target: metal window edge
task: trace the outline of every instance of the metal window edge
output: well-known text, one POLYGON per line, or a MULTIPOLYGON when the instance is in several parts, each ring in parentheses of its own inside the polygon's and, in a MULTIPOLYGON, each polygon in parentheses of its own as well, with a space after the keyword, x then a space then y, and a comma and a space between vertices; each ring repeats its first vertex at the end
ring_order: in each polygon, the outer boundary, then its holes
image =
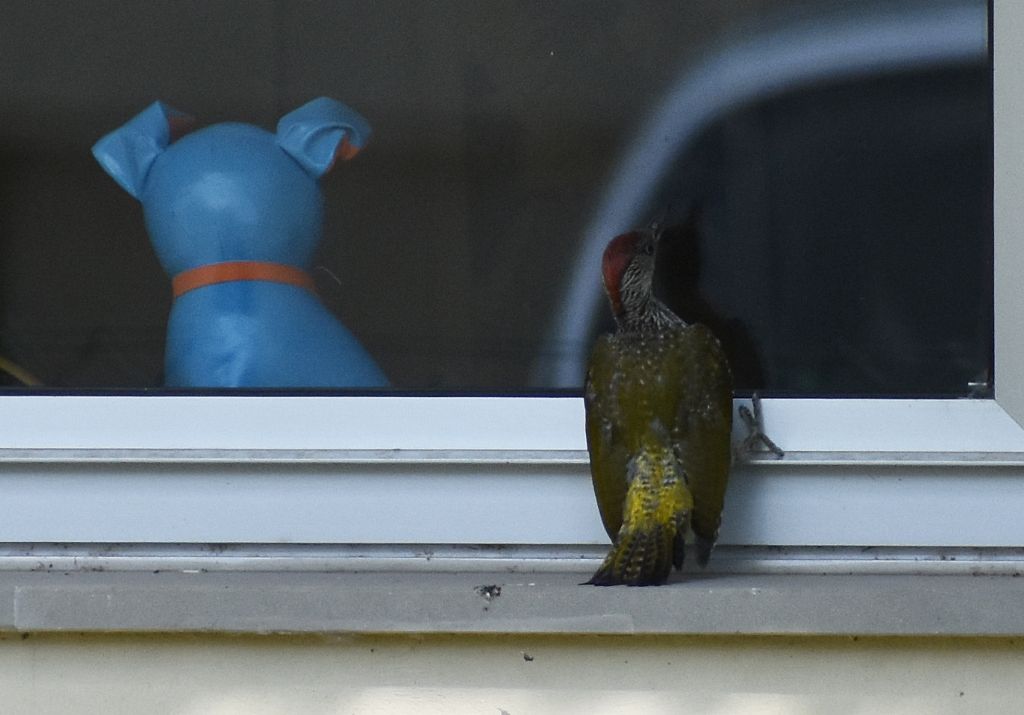
MULTIPOLYGON (((14 398, 3 416, 12 428, 0 437, 0 542, 83 543, 187 543, 557 545, 603 546, 607 542, 594 505, 582 435, 582 400, 501 398, 404 400, 384 397, 319 401, 306 398, 224 398, 226 402, 169 398, 70 399, 72 416, 51 417, 55 399, 14 398), (315 417, 299 442, 264 431, 283 415, 302 415, 309 408, 315 417), (390 430, 385 436, 340 434, 334 425, 363 423, 365 413, 390 430), (136 435, 110 428, 134 420, 141 425, 136 435), (218 431, 218 421, 237 413, 244 421, 218 431), (64 440, 62 429, 79 429, 73 440, 64 440), (510 435, 508 424, 524 426, 510 435)), ((788 452, 781 461, 763 453, 736 464, 720 542, 729 546, 808 546, 1005 547, 1024 543, 1020 514, 1024 503, 1024 432, 994 400, 774 400, 763 401, 768 431, 788 452)))
MULTIPOLYGON (((125 464, 187 464, 206 465, 231 464, 338 465, 392 465, 433 467, 439 465, 472 465, 500 467, 504 465, 551 466, 577 466, 590 464, 587 452, 579 450, 417 450, 244 449, 21 449, 0 449, 0 464, 61 464, 82 465, 125 464)), ((846 451, 787 451, 782 459, 768 452, 744 456, 741 466, 761 468, 784 469, 815 466, 918 466, 968 468, 973 466, 998 467, 1024 467, 1024 451, 846 451)))

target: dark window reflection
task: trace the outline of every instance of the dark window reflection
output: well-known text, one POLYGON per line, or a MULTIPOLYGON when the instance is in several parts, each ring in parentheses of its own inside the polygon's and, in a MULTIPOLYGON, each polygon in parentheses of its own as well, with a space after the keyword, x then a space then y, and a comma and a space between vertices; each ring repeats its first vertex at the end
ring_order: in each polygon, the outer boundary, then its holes
MULTIPOLYGON (((279 117, 318 95, 334 96, 367 116, 375 133, 365 151, 324 178, 325 233, 312 273, 321 300, 374 356, 396 389, 509 393, 579 389, 591 342, 609 324, 599 279, 600 248, 618 232, 656 218, 672 226, 661 252, 660 290, 684 317, 706 321, 719 332, 733 359, 739 389, 791 394, 986 395, 991 359, 991 89, 985 0, 642 0, 291 2, 216 0, 80 5, 12 0, 4 4, 4 39, 0 51, 0 354, 49 388, 161 388, 171 283, 153 254, 139 205, 107 177, 90 155, 90 145, 158 98, 195 116, 201 124, 240 120, 272 130, 279 117), (692 83, 673 130, 641 139, 678 87, 692 83)), ((0 362, 0 386, 12 389, 25 381, 0 362)))
POLYGON ((587 284, 588 264, 597 265, 606 238, 625 226, 656 221, 668 228, 659 251, 657 291, 684 319, 708 323, 723 340, 735 369, 737 391, 782 395, 985 396, 992 394, 992 173, 991 68, 988 62, 984 2, 907 3, 814 3, 817 13, 777 18, 754 31, 722 42, 708 57, 683 71, 658 112, 630 146, 586 232, 577 267, 535 375, 558 384, 577 384, 593 336, 612 327, 606 306, 587 284))
POLYGON ((986 392, 991 354, 991 166, 990 71, 984 66, 876 78, 787 95, 740 110, 717 123, 678 167, 676 205, 666 220, 674 226, 662 247, 661 295, 683 315, 713 325, 732 355, 738 388, 804 394, 968 395, 986 392))

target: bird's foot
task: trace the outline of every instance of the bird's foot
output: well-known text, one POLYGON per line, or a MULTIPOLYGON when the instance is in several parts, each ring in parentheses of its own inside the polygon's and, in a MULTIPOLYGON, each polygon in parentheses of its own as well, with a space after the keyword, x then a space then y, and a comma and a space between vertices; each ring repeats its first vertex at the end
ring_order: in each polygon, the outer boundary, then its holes
POLYGON ((753 411, 744 405, 739 406, 739 415, 747 429, 748 433, 736 450, 736 457, 742 461, 746 461, 753 454, 766 451, 770 452, 778 459, 782 459, 785 454, 783 450, 765 434, 764 429, 760 395, 754 393, 751 400, 753 411))

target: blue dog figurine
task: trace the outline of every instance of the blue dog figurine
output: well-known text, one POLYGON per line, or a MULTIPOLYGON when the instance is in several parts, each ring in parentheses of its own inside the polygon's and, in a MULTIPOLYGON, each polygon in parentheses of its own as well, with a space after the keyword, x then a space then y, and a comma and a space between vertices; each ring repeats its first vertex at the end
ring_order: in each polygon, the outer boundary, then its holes
POLYGON ((308 270, 322 233, 323 203, 318 181, 338 159, 349 159, 365 145, 371 130, 366 120, 346 105, 328 98, 318 98, 286 115, 278 123, 276 135, 244 123, 221 123, 192 132, 192 118, 158 102, 96 143, 92 152, 103 168, 120 186, 142 203, 147 230, 162 266, 172 278, 174 299, 168 323, 165 361, 167 385, 177 387, 375 387, 387 385, 385 376, 359 342, 323 305, 315 294, 308 270))

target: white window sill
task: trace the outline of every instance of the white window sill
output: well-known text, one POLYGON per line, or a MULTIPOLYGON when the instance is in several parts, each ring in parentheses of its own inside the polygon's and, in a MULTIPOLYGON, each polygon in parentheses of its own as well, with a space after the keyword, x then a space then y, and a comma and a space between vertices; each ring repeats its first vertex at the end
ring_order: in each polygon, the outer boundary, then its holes
MULTIPOLYGON (((583 432, 583 404, 580 398, 314 398, 24 397, 6 399, 0 414, 0 544, 315 544, 606 545, 594 502, 583 432)), ((787 400, 765 400, 768 431, 786 452, 785 460, 766 458, 735 468, 719 543, 724 546, 958 547, 1009 548, 1024 544, 1024 430, 993 400, 787 400)))
POLYGON ((486 634, 509 633, 566 634, 909 636, 1024 636, 1024 579, 1006 575, 831 575, 725 574, 680 581, 658 588, 601 588, 579 585, 579 573, 441 573, 63 572, 0 572, 0 631, 23 633, 56 632, 122 632, 274 634, 283 633, 350 634, 486 634))
POLYGON ((602 589, 577 585, 593 571, 608 545, 593 501, 578 398, 58 398, 26 396, 5 400, 0 427, 0 632, 79 631, 278 633, 579 633, 902 635, 1024 635, 1024 579, 1012 577, 1024 568, 1024 431, 994 400, 765 400, 768 430, 787 452, 783 461, 764 457, 735 469, 712 573, 686 576, 666 588, 602 589), (501 586, 501 596, 484 597, 479 586, 501 586))

